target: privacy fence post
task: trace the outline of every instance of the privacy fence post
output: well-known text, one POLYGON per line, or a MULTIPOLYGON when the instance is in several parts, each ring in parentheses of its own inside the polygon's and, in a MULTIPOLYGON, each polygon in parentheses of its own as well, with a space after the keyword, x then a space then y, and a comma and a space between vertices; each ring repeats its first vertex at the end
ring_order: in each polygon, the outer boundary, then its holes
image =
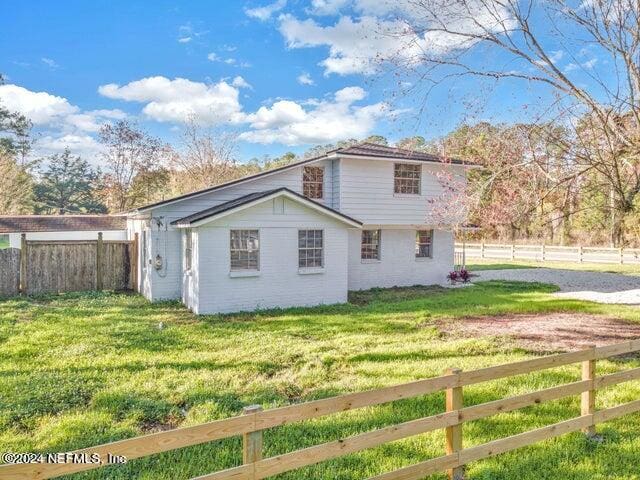
POLYGON ((515 258, 515 246, 516 245, 512 244, 510 246, 510 259, 512 262, 515 258))
POLYGON ((103 240, 103 236, 102 232, 98 232, 98 237, 96 251, 96 290, 101 291, 103 288, 103 258, 104 254, 103 247, 104 249, 103 240))
MULTIPOLYGON (((460 423, 456 425, 445 428, 446 443, 446 454, 448 455, 456 453, 462 450, 463 443, 462 432, 463 425, 460 423)), ((446 391, 446 412, 456 411, 463 408, 463 387, 450 387, 446 391)), ((460 466, 447 470, 449 480, 464 480, 464 467, 460 466)), ((445 375, 454 375, 459 376, 462 371, 461 369, 454 368, 445 370, 445 375)))
POLYGON ((581 245, 578 247, 579 251, 578 249, 579 262, 582 263, 583 263, 583 246, 581 245))
MULTIPOLYGON (((263 434, 262 429, 258 431, 250 432, 243 434, 243 464, 252 464, 262 459, 263 439, 263 434)), ((243 414, 246 415, 254 414, 263 410, 260 405, 253 405, 243 408, 243 414)), ((251 471, 250 478, 255 478, 255 472, 251 471)))
POLYGON ((20 280, 19 289, 21 294, 26 295, 27 293, 27 253, 28 246, 25 233, 22 233, 21 236, 20 264, 20 274, 19 272, 20 280))
POLYGON ((485 255, 485 245, 483 240, 480 245, 480 258, 483 259, 484 259, 485 255))
MULTIPOLYGON (((595 412, 595 402, 596 392, 595 388, 596 366, 595 353, 596 345, 590 345, 589 347, 593 354, 592 358, 582 362, 582 381, 591 381, 591 385, 587 391, 582 392, 581 397, 581 415, 584 416, 593 415, 595 412)), ((595 422, 582 430, 589 438, 593 438, 596 434, 595 429, 595 422)))
POLYGON ((624 264, 624 250, 621 246, 619 249, 619 262, 621 265, 624 264))
POLYGON ((543 262, 545 261, 546 253, 546 247, 544 242, 541 246, 541 261, 543 262))

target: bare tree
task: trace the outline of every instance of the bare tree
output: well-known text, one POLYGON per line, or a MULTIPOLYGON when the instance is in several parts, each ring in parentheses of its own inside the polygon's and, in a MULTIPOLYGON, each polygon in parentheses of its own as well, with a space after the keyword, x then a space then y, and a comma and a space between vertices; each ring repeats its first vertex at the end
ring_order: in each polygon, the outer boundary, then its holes
POLYGON ((596 172, 610 196, 609 207, 611 213, 610 238, 613 244, 622 244, 622 226, 626 216, 632 211, 640 190, 640 64, 640 4, 634 0, 408 0, 398 12, 397 28, 391 31, 387 21, 382 28, 404 41, 397 54, 382 59, 416 74, 417 82, 424 87, 427 95, 436 86, 463 76, 502 81, 506 79, 537 83, 547 86, 553 94, 553 101, 544 112, 544 121, 557 120, 574 126, 574 134, 564 148, 571 152, 576 168, 567 176, 556 177, 554 171, 545 171, 545 175, 557 184, 575 180, 577 176, 596 172), (595 61, 608 63, 606 75, 601 75, 592 67, 595 61), (578 71, 589 77, 589 82, 582 81, 572 73, 578 71), (598 56, 586 61, 582 57, 589 51, 598 56), (571 63, 563 67, 560 59, 569 59, 571 63))
POLYGON ((121 120, 113 124, 104 124, 100 131, 100 142, 106 147, 103 155, 107 168, 104 178, 104 185, 105 201, 110 211, 125 211, 149 199, 144 195, 148 190, 135 185, 142 178, 149 178, 153 172, 164 172, 163 165, 168 152, 168 147, 157 138, 151 136, 126 120, 121 120))
POLYGON ((237 144, 237 135, 225 132, 217 133, 204 129, 193 119, 186 124, 181 140, 182 146, 181 151, 173 151, 171 157, 172 176, 171 181, 172 187, 175 193, 182 193, 201 189, 238 178, 246 172, 236 162, 237 144))

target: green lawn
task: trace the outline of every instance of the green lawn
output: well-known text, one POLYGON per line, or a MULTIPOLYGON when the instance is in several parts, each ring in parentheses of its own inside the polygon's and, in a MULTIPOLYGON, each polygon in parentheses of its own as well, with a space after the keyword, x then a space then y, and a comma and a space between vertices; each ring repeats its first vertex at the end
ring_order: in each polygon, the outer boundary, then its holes
POLYGON ((483 260, 474 258, 469 260, 467 267, 470 272, 474 271, 498 269, 538 268, 551 268, 577 270, 586 271, 605 272, 626 274, 633 275, 640 275, 640 265, 636 264, 629 264, 625 265, 613 264, 566 262, 545 261, 547 262, 523 261, 515 261, 492 259, 485 259, 483 260))
POLYGON ((7 248, 9 247, 9 240, 7 236, 5 235, 0 235, 0 249, 7 248))
MULTIPOLYGON (((511 282, 486 282, 476 286, 450 290, 431 288, 379 290, 355 294, 348 305, 225 316, 195 317, 177 303, 149 304, 139 296, 119 294, 77 294, 35 299, 14 299, 0 302, 0 451, 65 451, 168 428, 191 425, 238 414, 245 405, 257 403, 267 408, 440 375, 448 366, 467 370, 523 359, 532 356, 502 338, 446 338, 433 323, 466 315, 571 311, 608 314, 640 322, 640 309, 593 304, 551 297, 552 286, 511 282)), ((605 441, 595 445, 577 433, 469 465, 469 480, 503 479, 526 480, 555 479, 639 479, 640 415, 636 414, 598 427, 605 441)), ((444 411, 442 393, 340 414, 265 431, 265 457, 444 411)), ((125 465, 79 474, 72 478, 129 479, 184 479, 241 463, 240 438, 235 438, 135 460, 125 465)), ((443 454, 444 434, 440 431, 403 440, 283 475, 277 478, 360 479, 443 454)), ((575 397, 477 421, 465 426, 465 446, 470 446, 579 415, 579 399, 575 397)), ((464 388, 467 406, 579 379, 579 365, 464 388)), ((599 408, 637 399, 640 395, 640 381, 605 390, 598 397, 599 408)), ((639 358, 600 363, 600 373, 640 366, 639 358)))

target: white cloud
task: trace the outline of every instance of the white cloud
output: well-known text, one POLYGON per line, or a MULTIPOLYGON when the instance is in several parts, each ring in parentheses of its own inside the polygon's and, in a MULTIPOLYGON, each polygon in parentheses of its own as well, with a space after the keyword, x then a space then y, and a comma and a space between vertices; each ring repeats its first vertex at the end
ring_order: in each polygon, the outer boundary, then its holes
POLYGON ((594 68, 598 61, 598 58, 593 58, 585 62, 578 64, 574 62, 567 64, 563 70, 566 74, 576 70, 581 69, 586 70, 590 70, 594 68))
POLYGON ((59 64, 52 59, 46 57, 42 57, 41 60, 44 64, 53 69, 55 69, 59 67, 59 64))
POLYGON ((207 55, 207 60, 214 62, 220 62, 224 63, 228 65, 233 65, 242 68, 246 68, 252 65, 247 62, 240 62, 234 58, 224 58, 220 57, 217 53, 212 52, 207 55))
POLYGON ((241 76, 236 76, 232 81, 231 85, 238 88, 246 88, 250 89, 253 87, 241 76))
POLYGON ((11 84, 0 85, 0 101, 7 108, 12 111, 17 111, 25 115, 36 125, 43 125, 58 122, 63 122, 66 117, 71 114, 78 113, 80 109, 76 106, 70 104, 66 98, 53 95, 46 92, 34 92, 20 86, 11 84))
POLYGON ((263 144, 280 143, 290 145, 330 143, 347 138, 363 138, 372 131, 378 119, 391 114, 383 103, 361 106, 353 105, 366 97, 366 93, 361 87, 348 87, 336 92, 332 99, 319 101, 295 102, 287 100, 281 100, 274 103, 269 107, 261 107, 256 113, 246 116, 253 130, 242 133, 239 137, 246 141, 263 144))
POLYGON ((120 110, 101 109, 84 111, 69 102, 66 98, 53 95, 47 92, 34 92, 18 85, 9 84, 0 86, 0 103, 10 110, 20 112, 31 120, 41 136, 37 136, 32 156, 37 157, 61 152, 68 147, 74 154, 83 156, 89 160, 95 158, 100 149, 100 145, 91 134, 99 131, 101 125, 108 121, 127 118, 126 113, 120 110))
POLYGON ((418 2, 407 0, 393 2, 357 0, 354 8, 363 14, 355 20, 348 16, 340 16, 334 25, 320 25, 312 19, 301 20, 288 14, 280 16, 280 31, 290 48, 329 47, 329 56, 319 64, 325 67, 325 74, 373 74, 379 69, 381 61, 398 58, 405 64, 418 63, 426 56, 441 56, 472 45, 475 41, 464 36, 428 29, 428 23, 444 22, 450 30, 467 34, 480 33, 484 27, 499 33, 503 26, 495 18, 504 19, 504 25, 509 29, 512 25, 505 9, 494 6, 490 10, 482 0, 464 1, 464 6, 459 2, 444 3, 434 14, 439 18, 427 20, 425 12, 420 10, 418 2), (416 32, 407 27, 412 24, 427 30, 424 34, 416 32), (470 8, 470 13, 460 8, 470 8))
POLYGON ((298 83, 302 84, 303 85, 315 85, 314 81, 309 74, 305 72, 298 76, 297 79, 298 83))
POLYGON ((207 59, 212 62, 221 61, 220 57, 216 54, 217 53, 212 52, 207 55, 207 59))
POLYGON ((180 37, 179 39, 178 37, 178 42, 181 43, 187 43, 191 42, 192 38, 193 37, 180 37))
POLYGON ((311 0, 311 7, 308 12, 315 15, 335 15, 344 7, 351 1, 349 0, 311 0))
POLYGON ((207 84, 182 78, 169 79, 161 76, 140 79, 121 86, 117 84, 109 84, 100 86, 98 90, 100 94, 108 98, 145 103, 143 113, 149 118, 162 122, 185 122, 194 117, 199 121, 210 125, 229 122, 236 123, 243 119, 242 108, 238 99, 239 89, 223 81, 213 84, 207 84))
POLYGON ((281 10, 286 6, 287 0, 276 0, 275 2, 264 6, 255 8, 247 9, 245 7, 245 14, 251 17, 255 18, 259 20, 264 21, 268 20, 273 14, 281 10))
POLYGON ((66 134, 59 136, 48 135, 38 139, 35 145, 35 156, 43 156, 63 152, 67 147, 74 155, 78 155, 94 164, 98 163, 100 153, 104 152, 104 148, 93 136, 86 134, 66 134))

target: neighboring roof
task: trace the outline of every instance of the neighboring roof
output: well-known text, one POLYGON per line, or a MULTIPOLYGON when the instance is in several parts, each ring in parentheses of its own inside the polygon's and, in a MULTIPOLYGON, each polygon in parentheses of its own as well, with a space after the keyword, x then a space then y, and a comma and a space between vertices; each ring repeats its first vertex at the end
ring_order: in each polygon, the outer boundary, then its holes
POLYGON ((126 216, 106 215, 24 215, 22 216, 0 216, 0 234, 13 233, 36 232, 79 231, 97 231, 126 230, 126 216))
POLYGON ((252 193, 238 198, 195 213, 186 217, 171 222, 172 225, 176 225, 182 227, 198 226, 207 220, 210 221, 218 217, 229 214, 238 209, 248 207, 279 196, 284 195, 292 199, 310 207, 322 213, 338 219, 353 226, 362 227, 362 222, 341 213, 320 203, 312 200, 287 188, 283 187, 281 188, 252 193))
POLYGON ((336 152, 342 155, 347 155, 371 157, 390 158, 437 163, 449 163, 459 165, 472 165, 471 163, 458 159, 448 159, 440 156, 418 151, 369 143, 361 143, 352 146, 336 150, 336 152))
POLYGON ((350 147, 341 148, 330 151, 323 155, 299 161, 280 167, 255 174, 246 176, 238 179, 164 200, 137 208, 136 211, 144 211, 193 197, 212 192, 217 190, 265 176, 329 158, 339 157, 342 155, 379 158, 403 159, 410 161, 420 161, 430 163, 449 163, 457 165, 476 166, 472 163, 457 159, 445 159, 442 157, 421 152, 369 143, 364 142, 350 147))

